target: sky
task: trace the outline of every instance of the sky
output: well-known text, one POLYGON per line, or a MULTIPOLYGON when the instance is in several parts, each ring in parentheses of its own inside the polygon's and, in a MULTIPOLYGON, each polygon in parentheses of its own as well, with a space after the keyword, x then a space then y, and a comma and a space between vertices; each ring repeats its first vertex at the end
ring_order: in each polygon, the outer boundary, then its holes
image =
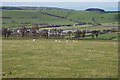
POLYGON ((4 2, 3 1, 2 6, 16 6, 17 7, 21 6, 25 6, 29 7, 27 6, 32 7, 55 7, 68 9, 81 10, 85 10, 89 8, 97 8, 104 9, 106 11, 117 11, 118 9, 118 3, 116 2, 4 2))
POLYGON ((1 2, 119 2, 119 0, 1 0, 1 2))
POLYGON ((1 0, 2 4, 2 6, 23 6, 38 7, 55 7, 69 9, 80 10, 84 10, 88 8, 98 8, 103 9, 107 11, 117 11, 118 9, 118 4, 119 0, 1 0))

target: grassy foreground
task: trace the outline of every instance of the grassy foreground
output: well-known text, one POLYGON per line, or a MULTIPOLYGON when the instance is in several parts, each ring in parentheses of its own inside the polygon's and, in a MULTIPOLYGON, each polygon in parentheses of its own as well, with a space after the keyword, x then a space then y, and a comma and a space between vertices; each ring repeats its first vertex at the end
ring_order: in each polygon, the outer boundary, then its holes
POLYGON ((66 40, 61 40, 61 42, 55 42, 55 40, 53 39, 39 39, 35 42, 31 41, 33 40, 31 39, 27 40, 3 40, 2 43, 2 64, 3 74, 4 72, 3 78, 116 78, 118 74, 118 48, 117 41, 99 40, 80 40, 77 42, 73 42, 72 40, 68 40, 68 42, 64 41, 66 40))

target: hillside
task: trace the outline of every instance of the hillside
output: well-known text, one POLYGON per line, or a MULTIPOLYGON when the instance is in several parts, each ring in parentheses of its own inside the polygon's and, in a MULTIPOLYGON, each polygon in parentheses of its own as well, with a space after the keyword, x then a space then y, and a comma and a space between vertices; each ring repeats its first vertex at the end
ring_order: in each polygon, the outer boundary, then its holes
POLYGON ((67 9, 60 8, 52 7, 15 7, 3 6, 4 7, 0 7, 0 9, 5 10, 69 10, 67 9))
POLYGON ((106 12, 102 9, 94 8, 88 8, 90 9, 86 9, 86 11, 90 11, 101 12, 106 12))
POLYGON ((43 11, 43 12, 56 15, 65 17, 69 19, 72 19, 73 21, 84 22, 89 22, 93 23, 93 18, 94 18, 96 22, 100 23, 105 22, 117 22, 118 20, 118 13, 117 12, 115 13, 107 13, 109 12, 105 13, 97 12, 81 11, 77 11, 69 10, 67 11, 63 10, 59 11, 55 10, 50 11, 47 10, 43 11))
MULTIPOLYGON (((118 15, 117 11, 116 13, 107 12, 101 13, 101 12, 85 11, 80 11, 70 10, 55 8, 51 8, 53 9, 47 8, 45 6, 44 11, 42 7, 41 10, 4 10, 2 11, 3 17, 2 15, 3 23, 2 21, 3 27, 15 28, 17 27, 28 26, 28 27, 36 24, 41 25, 47 24, 60 25, 69 25, 85 23, 87 24, 100 23, 109 23, 118 22, 118 15)), ((19 6, 17 9, 21 9, 19 6)), ((31 7, 30 9, 32 9, 31 7)))
POLYGON ((13 28, 23 26, 29 26, 37 24, 41 25, 48 24, 73 24, 73 22, 68 20, 69 19, 63 19, 58 17, 48 16, 50 15, 41 14, 39 10, 34 10, 36 11, 32 10, 26 10, 28 11, 24 10, 5 10, 1 13, 3 13, 2 19, 3 17, 3 21, 2 24, 3 22, 3 27, 9 27, 13 28))

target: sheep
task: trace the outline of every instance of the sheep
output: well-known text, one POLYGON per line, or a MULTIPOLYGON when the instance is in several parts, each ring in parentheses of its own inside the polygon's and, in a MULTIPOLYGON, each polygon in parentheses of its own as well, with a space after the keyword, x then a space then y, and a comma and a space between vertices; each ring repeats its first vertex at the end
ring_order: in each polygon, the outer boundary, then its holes
POLYGON ((75 40, 72 41, 75 42, 75 40))
POLYGON ((54 41, 57 42, 57 40, 54 41))
POLYGON ((73 40, 73 42, 78 42, 74 40, 73 40))
POLYGON ((37 39, 33 39, 33 42, 37 41, 35 40, 37 39))
POLYGON ((68 40, 65 41, 68 42, 68 40))
POLYGON ((62 42, 60 40, 57 42, 62 42))

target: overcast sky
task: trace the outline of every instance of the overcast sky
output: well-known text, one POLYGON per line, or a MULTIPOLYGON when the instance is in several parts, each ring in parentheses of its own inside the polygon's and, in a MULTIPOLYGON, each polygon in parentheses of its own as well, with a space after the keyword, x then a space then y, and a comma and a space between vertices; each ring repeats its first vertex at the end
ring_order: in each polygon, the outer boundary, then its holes
POLYGON ((0 1, 5 2, 119 2, 119 0, 0 0, 0 1))
POLYGON ((32 7, 30 6, 39 7, 55 7, 62 8, 71 9, 80 10, 84 10, 88 8, 99 8, 103 9, 107 11, 117 11, 118 9, 118 4, 119 0, 2 0, 2 6, 28 6, 32 7))

